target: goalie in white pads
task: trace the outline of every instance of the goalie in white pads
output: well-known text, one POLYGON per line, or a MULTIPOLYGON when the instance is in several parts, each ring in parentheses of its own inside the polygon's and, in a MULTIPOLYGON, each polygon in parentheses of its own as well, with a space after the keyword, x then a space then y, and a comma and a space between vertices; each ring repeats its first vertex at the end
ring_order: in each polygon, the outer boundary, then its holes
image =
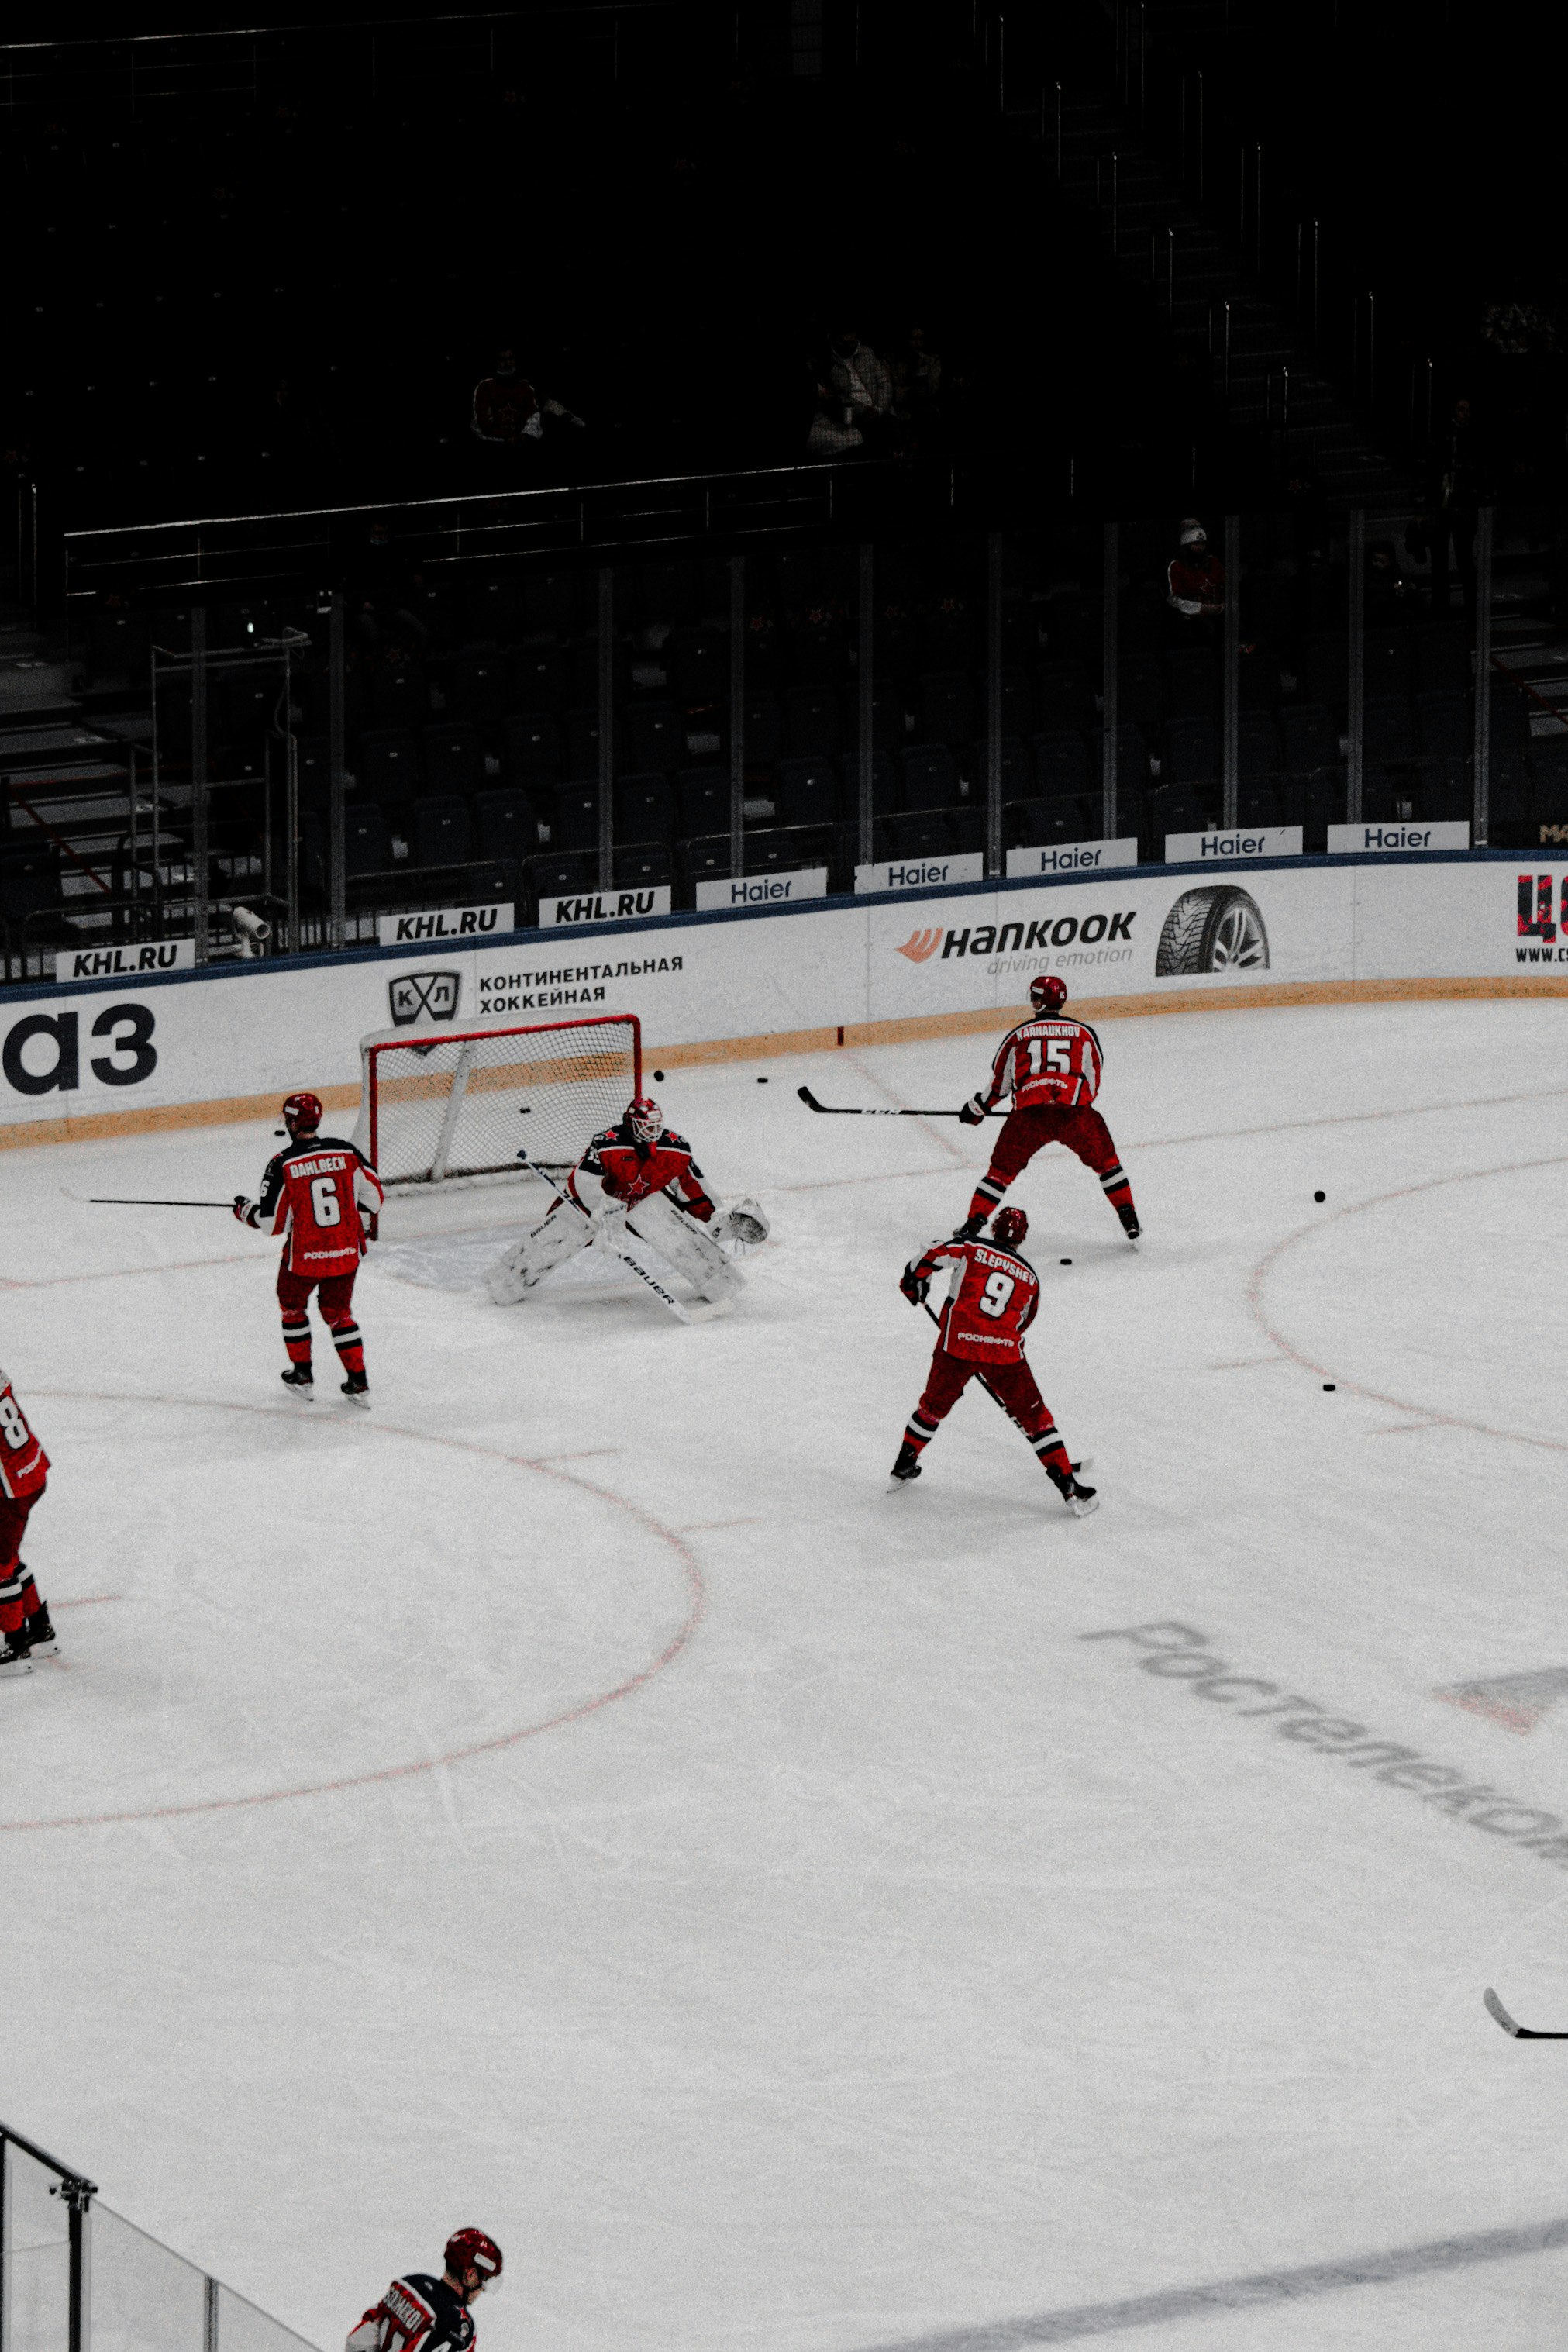
POLYGON ((517 1303, 548 1273, 597 1240, 612 1250, 622 1250, 628 1234, 645 1244, 669 1269, 685 1278, 706 1302, 727 1302, 740 1286, 741 1276, 723 1243, 738 1254, 767 1237, 768 1222, 757 1202, 747 1200, 721 1211, 706 1192, 689 1143, 666 1127, 656 1102, 635 1097, 619 1124, 596 1135, 545 1218, 491 1269, 487 1279, 491 1294, 500 1304, 517 1303))

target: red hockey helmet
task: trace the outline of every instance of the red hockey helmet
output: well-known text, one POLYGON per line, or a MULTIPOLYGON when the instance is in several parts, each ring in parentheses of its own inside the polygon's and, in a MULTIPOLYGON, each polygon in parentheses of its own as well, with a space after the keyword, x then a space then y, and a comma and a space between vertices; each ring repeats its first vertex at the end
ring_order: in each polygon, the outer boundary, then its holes
POLYGON ((1057 974, 1039 975, 1031 981, 1029 992, 1030 1001, 1036 1013, 1057 1012, 1066 1001, 1068 993, 1066 984, 1057 974))
POLYGON ((998 1210, 992 1221, 991 1236, 998 1244, 1006 1248, 1019 1248, 1029 1233, 1027 1213, 1020 1208, 1009 1205, 998 1210))
POLYGON ((665 1125, 660 1108, 652 1098, 638 1097, 627 1106, 626 1119, 636 1140, 650 1145, 655 1143, 664 1133, 665 1125))
POLYGON ((291 1134, 297 1131, 314 1132, 319 1126, 324 1114, 321 1100, 312 1092, 298 1092, 287 1097, 282 1107, 282 1117, 291 1134))
POLYGON ((502 2252, 494 2240, 477 2228, 465 2228, 453 2234, 444 2250, 445 2270, 458 2281, 465 2302, 475 2294, 498 2285, 503 2266, 502 2252), (468 2285, 468 2273, 476 2273, 476 2284, 468 2285))

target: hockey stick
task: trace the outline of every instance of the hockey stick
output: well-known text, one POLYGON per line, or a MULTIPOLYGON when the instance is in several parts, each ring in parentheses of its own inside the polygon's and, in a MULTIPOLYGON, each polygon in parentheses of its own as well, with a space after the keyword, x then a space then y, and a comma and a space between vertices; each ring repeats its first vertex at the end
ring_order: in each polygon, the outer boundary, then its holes
MULTIPOLYGON (((798 1096, 810 1110, 820 1115, 855 1116, 917 1117, 925 1118, 959 1118, 960 1113, 955 1109, 930 1110, 898 1108, 826 1106, 816 1099, 808 1087, 798 1087, 798 1096)), ((992 1109, 984 1115, 992 1118, 1006 1118, 1007 1112, 992 1109)))
POLYGON ((1512 2038, 1528 2039, 1556 2039, 1568 2040, 1568 2032, 1535 2030, 1519 2025, 1511 2016, 1493 1990, 1488 1987, 1483 1993, 1484 2005, 1498 2024, 1512 2038))
POLYGON ((72 1196, 89 1205, 148 1205, 205 1209, 222 1209, 233 1212, 233 1201, 219 1202, 187 1200, 144 1199, 133 1196, 72 1196))

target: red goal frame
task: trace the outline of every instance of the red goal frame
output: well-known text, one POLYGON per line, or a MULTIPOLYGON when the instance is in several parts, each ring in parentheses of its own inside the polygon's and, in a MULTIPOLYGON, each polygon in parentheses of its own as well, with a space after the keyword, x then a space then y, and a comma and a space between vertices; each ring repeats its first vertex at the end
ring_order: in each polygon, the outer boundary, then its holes
POLYGON ((604 1026, 630 1032, 633 1067, 632 1094, 638 1097, 643 1092, 643 1051, 640 1016, 630 1012, 591 1015, 541 1024, 517 1022, 485 1027, 423 1029, 406 1028, 363 1040, 369 1125, 369 1155, 372 1164, 379 1166, 380 1056, 386 1052, 416 1050, 438 1044, 455 1045, 496 1039, 589 1031, 604 1026))

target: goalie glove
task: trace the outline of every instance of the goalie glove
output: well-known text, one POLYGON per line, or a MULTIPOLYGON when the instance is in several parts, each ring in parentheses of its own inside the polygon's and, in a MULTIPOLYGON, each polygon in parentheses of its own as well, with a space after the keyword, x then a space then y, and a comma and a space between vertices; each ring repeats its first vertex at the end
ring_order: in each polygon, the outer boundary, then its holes
POLYGON ((967 1125, 977 1125, 983 1122, 988 1114, 988 1105, 984 1096, 977 1092, 959 1108, 957 1116, 961 1123, 967 1125))
POLYGON ((247 1200, 245 1195, 234 1195, 232 1213, 237 1221, 254 1229, 259 1226, 259 1207, 247 1200))
POLYGON ((769 1221, 758 1203, 753 1199, 746 1198, 732 1204, 725 1213, 716 1226, 716 1237, 728 1243, 737 1255, 742 1255, 767 1239, 770 1231, 769 1221))

